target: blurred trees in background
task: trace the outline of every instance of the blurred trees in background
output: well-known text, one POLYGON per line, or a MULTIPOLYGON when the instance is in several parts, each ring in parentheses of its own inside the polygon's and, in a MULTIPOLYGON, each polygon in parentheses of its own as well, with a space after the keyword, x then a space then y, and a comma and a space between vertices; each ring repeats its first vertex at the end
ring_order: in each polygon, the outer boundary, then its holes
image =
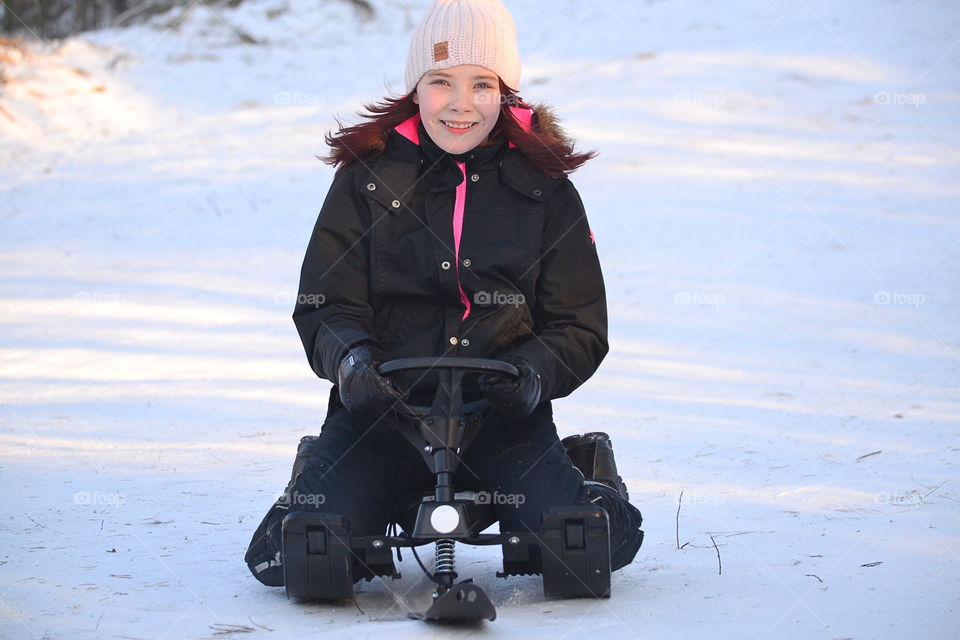
POLYGON ((30 35, 31 31, 44 38, 62 37, 81 31, 116 24, 123 24, 168 10, 179 3, 173 0, 3 0, 2 13, 0 17, 0 29, 4 33, 30 35))
MULTIPOLYGON (((190 9, 197 4, 196 0, 0 0, 0 33, 9 34, 38 35, 43 38, 61 38, 81 31, 109 26, 123 26, 145 20, 178 6, 190 9)), ((359 11, 369 16, 375 12, 369 0, 346 0, 359 11)), ((236 7, 245 0, 207 0, 203 3, 212 7, 236 7)))

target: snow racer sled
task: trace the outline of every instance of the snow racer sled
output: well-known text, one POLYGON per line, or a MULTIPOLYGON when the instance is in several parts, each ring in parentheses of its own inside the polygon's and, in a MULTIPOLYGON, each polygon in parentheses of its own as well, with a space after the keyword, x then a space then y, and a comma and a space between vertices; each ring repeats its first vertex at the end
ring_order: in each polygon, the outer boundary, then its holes
POLYGON ((443 357, 439 358, 405 358, 380 364, 379 371, 383 376, 418 370, 432 370, 440 377, 431 406, 405 404, 408 418, 397 423, 405 438, 416 447, 436 479, 434 491, 400 503, 412 528, 399 535, 351 536, 350 523, 339 515, 314 511, 289 513, 282 520, 282 562, 287 596, 298 599, 327 601, 352 598, 355 580, 380 576, 400 577, 393 562, 393 549, 410 547, 425 574, 436 584, 432 604, 425 612, 409 615, 427 621, 471 621, 496 618, 495 608, 486 593, 469 578, 459 580, 455 564, 455 544, 500 546, 504 565, 497 577, 542 574, 544 592, 547 596, 605 598, 610 597, 611 557, 608 514, 604 508, 593 504, 555 507, 543 513, 541 531, 480 533, 497 521, 494 507, 471 492, 458 492, 452 484, 459 457, 477 434, 491 405, 483 398, 464 403, 462 381, 466 374, 518 375, 515 366, 499 360, 443 357), (422 563, 414 548, 434 543, 436 566, 432 573, 422 563))

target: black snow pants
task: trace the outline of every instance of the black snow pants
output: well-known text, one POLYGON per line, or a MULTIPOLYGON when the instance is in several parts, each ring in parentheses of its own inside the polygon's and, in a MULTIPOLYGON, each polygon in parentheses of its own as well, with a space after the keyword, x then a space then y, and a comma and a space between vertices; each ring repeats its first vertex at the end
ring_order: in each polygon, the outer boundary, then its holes
MULTIPOLYGON (((348 520, 352 534, 360 536, 383 534, 396 519, 397 507, 403 498, 430 492, 436 482, 418 451, 385 419, 373 420, 350 413, 332 396, 329 411, 319 436, 302 443, 291 480, 283 496, 267 513, 254 535, 245 559, 253 574, 266 585, 283 586, 283 573, 280 559, 282 518, 292 511, 316 511, 340 514, 348 520)), ((551 404, 545 401, 526 420, 514 421, 492 412, 465 451, 453 478, 456 491, 487 491, 494 506, 501 531, 540 531, 542 513, 550 507, 592 503, 605 507, 610 519, 611 561, 614 571, 631 563, 642 541, 640 512, 612 488, 585 482, 566 454, 553 422, 551 404)))

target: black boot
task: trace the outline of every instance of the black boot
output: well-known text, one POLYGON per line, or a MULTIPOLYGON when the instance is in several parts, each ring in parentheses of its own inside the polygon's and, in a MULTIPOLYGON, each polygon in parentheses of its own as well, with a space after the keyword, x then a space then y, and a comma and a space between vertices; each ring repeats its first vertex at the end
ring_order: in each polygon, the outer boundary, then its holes
POLYGON ((581 435, 568 436, 561 441, 574 465, 582 474, 586 481, 594 481, 602 483, 616 490, 624 500, 629 500, 627 489, 622 479, 618 474, 611 441, 607 433, 601 432, 592 432, 581 435))

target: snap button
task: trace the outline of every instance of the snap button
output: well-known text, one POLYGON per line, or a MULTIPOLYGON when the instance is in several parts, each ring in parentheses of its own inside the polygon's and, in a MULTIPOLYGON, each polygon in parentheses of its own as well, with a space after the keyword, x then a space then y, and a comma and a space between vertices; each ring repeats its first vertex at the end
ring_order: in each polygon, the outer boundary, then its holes
POLYGON ((535 189, 533 192, 533 195, 538 197, 542 195, 543 191, 539 189, 535 189))
POLYGON ((477 182, 480 178, 478 174, 473 174, 471 175, 471 179, 473 182, 477 182))
POLYGON ((372 182, 368 184, 367 184, 366 188, 370 191, 375 191, 376 189, 376 184, 372 182))
POLYGON ((398 200, 393 200, 392 203, 391 202, 393 208, 400 208, 401 204, 402 203, 398 200))
POLYGON ((470 343, 469 339, 464 338, 461 342, 461 346, 467 347, 470 343))
POLYGON ((470 267, 472 263, 473 262, 469 259, 464 259, 462 263, 464 267, 470 267))
POLYGON ((458 343, 458 339, 455 337, 450 337, 450 339, 449 340, 451 345, 457 345, 458 343))
POLYGON ((451 267, 451 263, 449 261, 445 261, 441 263, 442 270, 443 269, 448 271, 451 267))

